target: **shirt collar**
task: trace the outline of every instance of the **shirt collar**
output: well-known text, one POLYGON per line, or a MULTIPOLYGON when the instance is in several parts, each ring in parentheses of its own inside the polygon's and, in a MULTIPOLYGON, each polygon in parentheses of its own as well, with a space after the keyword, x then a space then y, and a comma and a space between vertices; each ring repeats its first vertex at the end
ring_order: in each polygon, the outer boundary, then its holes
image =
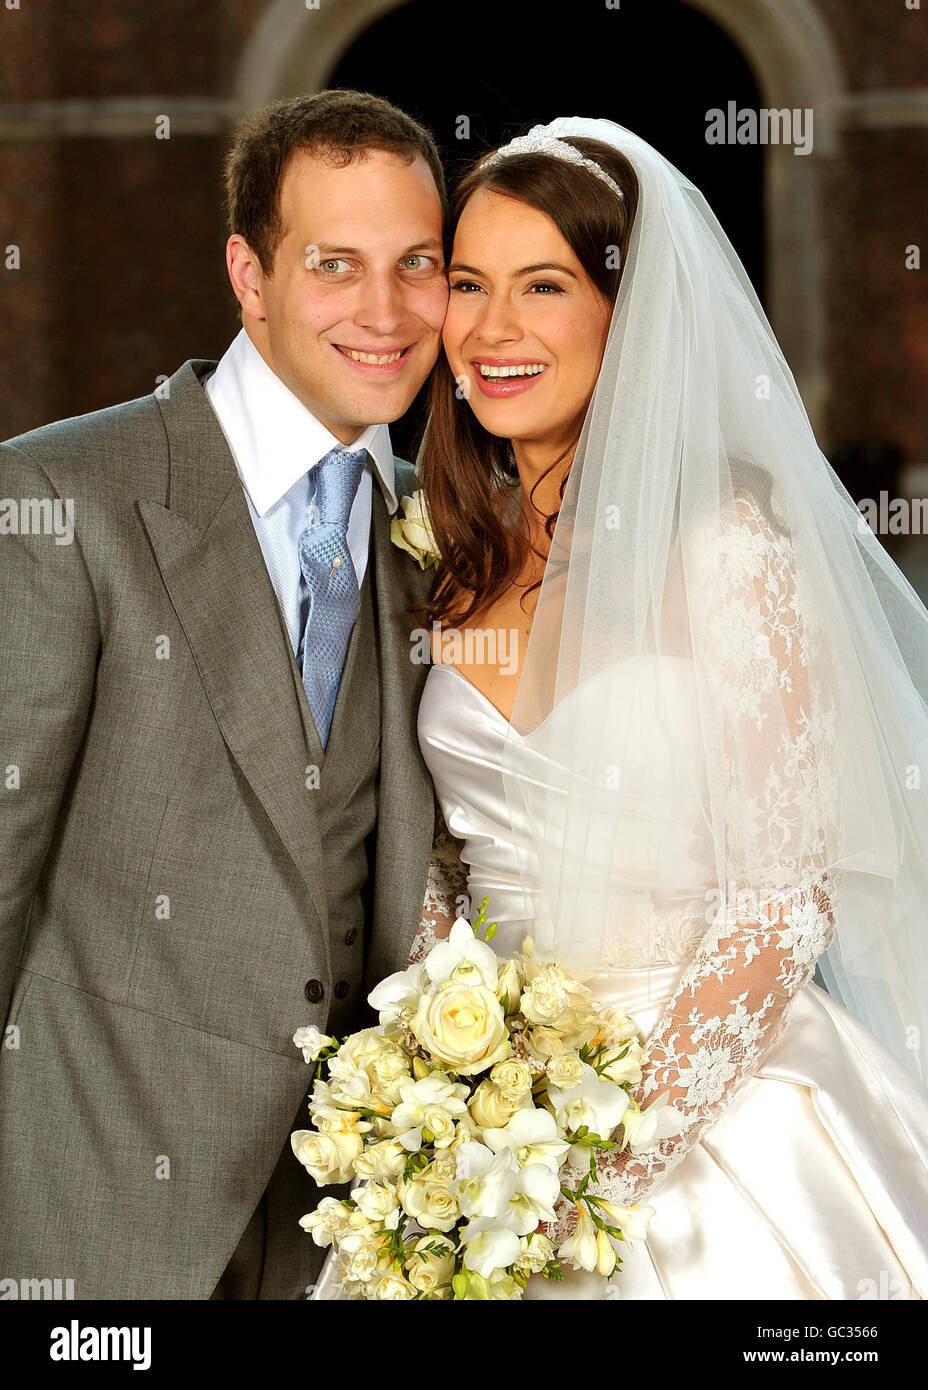
POLYGON ((350 446, 345 446, 330 433, 275 374, 242 328, 223 356, 205 387, 230 446, 243 485, 258 516, 262 516, 333 448, 366 449, 391 515, 399 509, 395 489, 395 467, 388 425, 369 425, 350 446))

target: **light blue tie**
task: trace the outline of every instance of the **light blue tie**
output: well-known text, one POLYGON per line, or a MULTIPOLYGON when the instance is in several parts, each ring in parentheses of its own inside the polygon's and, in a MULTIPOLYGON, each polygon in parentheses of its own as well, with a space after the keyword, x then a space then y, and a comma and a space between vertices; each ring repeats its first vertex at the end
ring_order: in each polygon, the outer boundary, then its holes
POLYGON ((352 452, 337 447, 324 456, 314 471, 315 495, 310 508, 310 522, 300 537, 298 547, 301 568, 308 592, 308 609, 302 643, 301 673, 312 715, 322 746, 326 748, 351 631, 360 609, 359 585, 346 538, 349 516, 367 458, 367 450, 352 452))

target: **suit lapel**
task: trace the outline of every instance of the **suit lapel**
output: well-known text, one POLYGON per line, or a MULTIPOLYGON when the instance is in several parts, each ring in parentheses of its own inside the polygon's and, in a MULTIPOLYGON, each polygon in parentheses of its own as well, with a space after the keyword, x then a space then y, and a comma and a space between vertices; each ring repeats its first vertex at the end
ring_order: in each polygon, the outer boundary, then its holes
MULTIPOLYGON (((382 693, 381 722, 381 782, 377 842, 373 940, 367 976, 371 986, 387 974, 402 967, 421 917, 434 824, 434 796, 430 776, 423 760, 417 737, 418 705, 429 666, 412 661, 411 633, 423 620, 408 613, 409 605, 426 600, 431 585, 432 571, 423 572, 412 558, 390 540, 390 516, 380 488, 374 487, 373 539, 382 693)), ((396 495, 412 491, 415 485, 413 470, 397 459, 396 495)))
POLYGON ((171 482, 168 507, 140 501, 139 509, 175 612, 188 640, 203 685, 226 744, 263 807, 306 885, 329 965, 326 899, 322 877, 322 848, 313 790, 306 789, 306 767, 318 760, 308 743, 294 678, 295 665, 288 638, 232 456, 200 380, 213 363, 187 362, 169 382, 170 399, 160 402, 170 447, 171 482))

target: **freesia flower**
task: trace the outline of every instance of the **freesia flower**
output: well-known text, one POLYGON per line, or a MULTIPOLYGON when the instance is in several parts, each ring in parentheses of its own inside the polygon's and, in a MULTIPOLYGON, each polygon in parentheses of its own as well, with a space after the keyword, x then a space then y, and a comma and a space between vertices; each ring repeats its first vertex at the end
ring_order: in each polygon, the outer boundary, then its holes
POLYGON ((536 1229, 542 1221, 551 1222, 556 1220, 554 1206, 560 1191, 560 1182, 557 1174, 544 1164, 531 1164, 517 1170, 513 1190, 509 1200, 509 1209, 516 1232, 521 1236, 525 1236, 536 1229))
POLYGON ((621 1229, 624 1239, 630 1243, 646 1237, 648 1224, 654 1212, 654 1207, 646 1203, 637 1203, 630 1207, 623 1207, 608 1201, 599 1201, 596 1209, 608 1223, 621 1229))
POLYGON ((458 1200, 463 1215, 474 1218, 498 1219, 508 1215, 509 1202, 516 1186, 515 1178, 517 1167, 511 1151, 505 1148, 497 1154, 481 1143, 475 1141, 460 1147, 457 1152, 458 1200))
MULTIPOLYGON (((418 1081, 404 1083, 400 1089, 402 1101, 392 1112, 391 1121, 403 1146, 412 1153, 421 1147, 423 1127, 427 1125, 429 1114, 436 1124, 439 1113, 452 1120, 466 1111, 467 1086, 462 1083, 454 1083, 445 1075, 435 1072, 418 1081)), ((449 1132, 448 1143, 454 1135, 449 1132)))
POLYGON ((607 1278, 614 1272, 617 1262, 617 1254, 613 1240, 608 1233, 600 1229, 596 1230, 596 1244, 597 1256, 596 1269, 599 1274, 607 1278))
POLYGON ((628 1094, 613 1082, 599 1077, 593 1067, 583 1064, 583 1075, 579 1085, 563 1088, 549 1085, 548 1091, 559 1123, 567 1132, 574 1132, 586 1125, 590 1131, 605 1139, 621 1121, 630 1104, 628 1094))
POLYGON ((520 1253, 520 1238, 514 1231, 486 1219, 471 1222, 462 1234, 462 1240, 465 1247, 464 1262, 466 1268, 489 1280, 498 1271, 502 1271, 515 1262, 520 1253))
POLYGON ((485 1129, 483 1137, 485 1144, 495 1152, 511 1150, 519 1167, 541 1163, 556 1174, 563 1157, 570 1145, 559 1137, 555 1117, 548 1111, 528 1106, 517 1111, 504 1127, 485 1129))
POLYGON ((658 1143, 664 1138, 681 1133, 685 1117, 669 1103, 669 1093, 665 1092, 645 1109, 636 1112, 630 1105, 623 1117, 624 1140, 635 1154, 658 1143))
POLYGON ((298 1029, 293 1036, 293 1043, 302 1050, 304 1061, 308 1063, 316 1061, 322 1051, 335 1044, 336 1039, 325 1034, 312 1024, 298 1029))
POLYGON ((596 1238, 596 1228, 587 1210, 581 1203, 576 1206, 577 1215, 575 1229, 571 1235, 567 1237, 558 1250, 558 1258, 568 1261, 576 1268, 591 1272, 596 1269, 599 1256, 596 1238))
POLYGON ((416 963, 403 971, 392 974, 379 983, 368 995, 368 1002, 379 1014, 381 1024, 385 1025, 391 1023, 402 1014, 405 1009, 414 1007, 421 992, 421 986, 425 978, 422 963, 416 963))
POLYGON ((479 982, 495 993, 497 988, 499 963, 496 954, 488 944, 478 939, 466 919, 458 917, 452 926, 449 936, 435 945, 424 961, 424 967, 429 979, 436 985, 442 985, 463 966, 471 967, 455 977, 461 980, 471 977, 479 977, 479 982))

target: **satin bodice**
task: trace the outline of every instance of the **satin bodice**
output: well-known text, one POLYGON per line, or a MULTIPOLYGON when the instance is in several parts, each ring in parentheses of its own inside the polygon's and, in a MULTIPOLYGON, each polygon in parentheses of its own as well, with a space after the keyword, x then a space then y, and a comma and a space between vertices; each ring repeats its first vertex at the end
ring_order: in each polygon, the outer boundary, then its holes
MULTIPOLYGON (((693 765, 694 749, 700 747, 692 726, 695 714, 689 662, 669 656, 640 656, 607 673, 617 704, 612 730, 604 731, 604 756, 611 738, 623 747, 623 804, 628 813, 617 822, 612 802, 608 823, 594 824, 592 855, 597 867, 618 890, 606 896, 613 919, 606 924, 597 993, 640 1013, 666 1001, 706 930, 705 855, 698 836, 701 806, 698 769, 693 765), (676 881, 690 879, 693 891, 664 902, 653 890, 664 866, 672 866, 676 881), (626 756, 629 745, 637 751, 633 767, 626 756)), ((516 756, 546 764, 559 746, 557 720, 579 717, 570 696, 548 716, 547 737, 528 746, 492 702, 452 664, 431 667, 418 712, 418 736, 449 831, 462 842, 461 855, 468 868, 468 889, 473 905, 488 896, 490 918, 500 925, 494 947, 503 956, 518 950, 525 935, 531 933, 541 905, 541 886, 534 877, 531 811, 509 807, 503 771, 503 750, 508 740, 517 740, 516 756)), ((549 765, 523 768, 545 796, 559 784, 549 765)))

